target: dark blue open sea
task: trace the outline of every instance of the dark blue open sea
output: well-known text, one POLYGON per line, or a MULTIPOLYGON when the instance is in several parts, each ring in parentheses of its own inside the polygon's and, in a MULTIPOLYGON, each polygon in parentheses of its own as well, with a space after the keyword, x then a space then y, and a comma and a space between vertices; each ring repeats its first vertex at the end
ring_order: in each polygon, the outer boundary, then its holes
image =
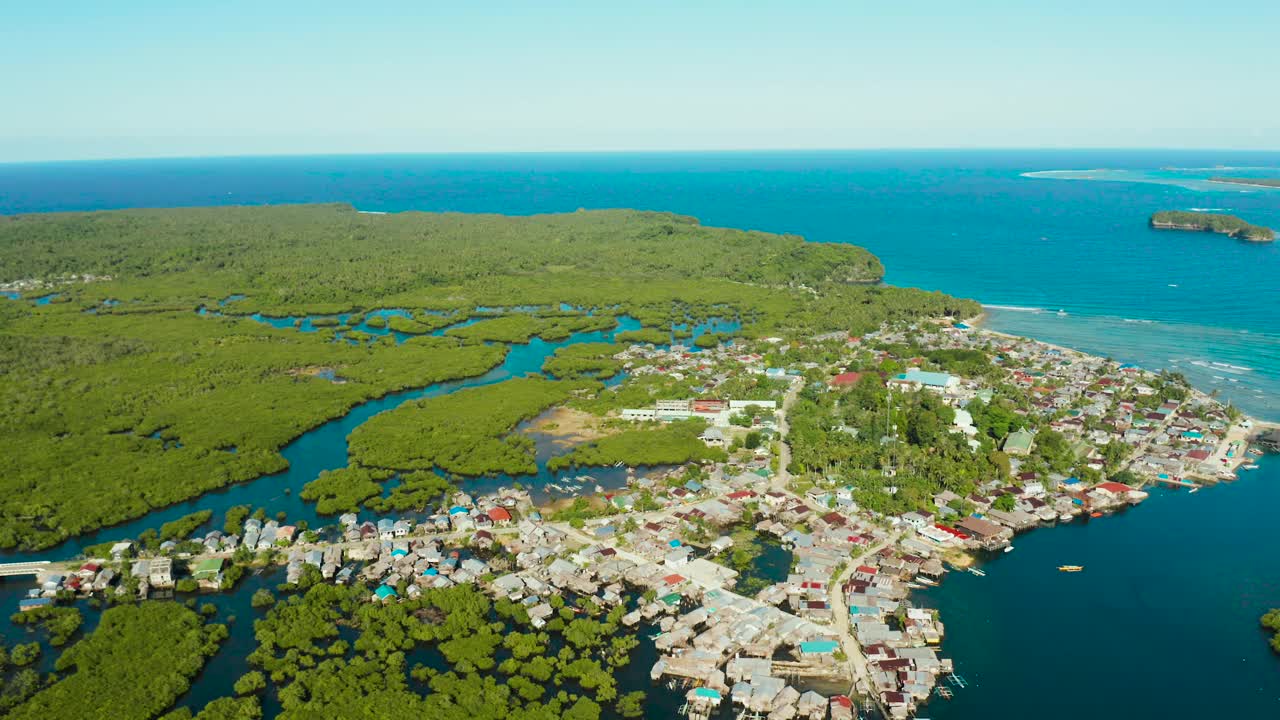
MULTIPOLYGON (((800 234, 811 240, 862 244, 884 260, 888 282, 975 298, 988 305, 988 326, 1156 368, 1180 370, 1205 391, 1216 390, 1255 416, 1280 421, 1280 245, 1250 244, 1217 235, 1152 231, 1146 225, 1151 212, 1166 209, 1222 211, 1280 229, 1280 191, 1206 183, 1214 175, 1280 177, 1280 153, 1153 151, 887 151, 857 152, 334 156, 156 160, 0 165, 0 214, 134 207, 348 201, 364 211, 429 210, 525 214, 623 206, 695 215, 706 224, 800 234)), ((988 566, 988 577, 952 577, 925 600, 942 609, 949 632, 943 648, 972 683, 952 701, 936 701, 922 714, 938 718, 1065 718, 1280 717, 1280 665, 1256 626, 1258 614, 1280 603, 1280 544, 1275 533, 1280 497, 1280 461, 1272 457, 1238 482, 1195 494, 1158 493, 1143 507, 1076 527, 1036 531, 988 566), (1086 572, 1068 577, 1051 571, 1060 563, 1086 565, 1086 572)))

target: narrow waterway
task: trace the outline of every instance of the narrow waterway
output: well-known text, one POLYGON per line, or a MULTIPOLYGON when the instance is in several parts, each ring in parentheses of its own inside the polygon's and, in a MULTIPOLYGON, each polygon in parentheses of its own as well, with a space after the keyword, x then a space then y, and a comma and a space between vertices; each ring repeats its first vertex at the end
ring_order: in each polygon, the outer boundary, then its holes
MULTIPOLYGON (((7 552, 6 561, 55 560, 73 557, 85 547, 112 540, 137 537, 143 531, 200 510, 212 510, 216 525, 229 508, 238 505, 266 508, 270 516, 283 510, 291 523, 304 520, 314 528, 332 520, 317 514, 313 503, 303 501, 299 496, 300 490, 323 471, 346 467, 348 463, 347 437, 358 427, 377 414, 416 399, 443 396, 462 389, 488 385, 531 374, 540 374, 543 362, 560 348, 583 343, 612 341, 616 333, 639 329, 641 323, 627 316, 620 316, 618 326, 612 330, 577 333, 562 341, 550 342, 535 338, 525 344, 512 344, 503 362, 482 375, 466 379, 437 383, 424 387, 392 393, 356 406, 344 416, 327 422, 301 435, 283 448, 280 453, 290 464, 285 471, 219 489, 181 503, 158 509, 136 519, 71 539, 57 546, 38 552, 7 552)), ((488 483, 478 478, 469 488, 484 490, 488 483)), ((545 471, 545 459, 540 474, 545 471)))
MULTIPOLYGON (((540 372, 543 363, 560 348, 582 343, 613 341, 617 333, 640 329, 640 323, 630 316, 619 316, 617 326, 611 330, 577 333, 556 343, 534 338, 527 343, 510 345, 505 361, 482 375, 394 393, 360 404, 344 415, 303 434, 280 450, 290 465, 286 471, 233 485, 178 504, 156 510, 134 520, 73 539, 45 551, 6 553, 5 561, 64 560, 81 552, 83 548, 110 540, 133 538, 142 532, 201 509, 214 511, 210 527, 219 527, 228 508, 238 505, 265 508, 269 515, 284 511, 290 523, 305 520, 312 528, 331 523, 333 518, 315 513, 315 505, 299 498, 300 489, 322 472, 347 466, 348 434, 375 415, 412 400, 445 395, 466 388, 492 384, 540 372)), ((215 698, 232 695, 235 680, 249 668, 244 658, 254 649, 253 620, 263 613, 250 607, 251 596, 260 588, 272 589, 284 579, 280 567, 247 576, 233 592, 177 595, 176 602, 194 598, 201 605, 211 603, 218 611, 213 621, 228 623, 231 635, 176 704, 197 710, 215 698)), ((547 484, 586 474, 592 478, 591 487, 582 487, 582 494, 593 492, 595 483, 612 490, 625 486, 628 474, 625 468, 594 468, 551 473, 546 468, 547 459, 564 451, 550 435, 535 433, 537 471, 535 475, 470 478, 464 485, 469 492, 484 493, 518 481, 546 500, 557 496, 544 489, 547 484)), ((654 691, 646 677, 653 660, 642 660, 655 652, 646 635, 636 653, 641 658, 625 671, 620 687, 650 690, 652 703, 678 708, 677 696, 654 691)), ((20 642, 40 641, 44 652, 31 667, 43 673, 51 672, 56 658, 64 648, 50 648, 42 632, 0 621, 0 639, 7 647, 20 642)), ((0 578, 0 612, 16 612, 18 601, 35 586, 31 577, 0 578)), ((253 316, 256 321, 304 332, 320 331, 311 318, 269 318, 253 316)), ((381 328, 366 326, 369 316, 391 317, 404 311, 380 310, 366 314, 356 329, 375 335, 393 335, 399 345, 411 336, 381 328)), ((714 318, 690 327, 692 340, 707 332, 735 332, 740 323, 714 318)), ((100 608, 77 600, 86 621, 68 646, 93 631, 100 619, 100 608)), ((483 317, 473 317, 432 332, 439 336, 449 329, 469 325, 483 317)), ((605 380, 608 386, 624 381, 624 373, 605 380)), ((640 474, 660 468, 636 468, 640 474)), ((335 316, 344 324, 349 316, 335 316)))

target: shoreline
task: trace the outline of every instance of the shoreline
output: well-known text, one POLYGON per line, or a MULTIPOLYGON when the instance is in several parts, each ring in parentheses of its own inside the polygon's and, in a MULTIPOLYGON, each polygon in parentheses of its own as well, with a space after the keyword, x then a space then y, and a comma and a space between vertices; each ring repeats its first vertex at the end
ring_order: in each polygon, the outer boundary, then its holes
MULTIPOLYGON (((883 661, 869 658, 867 647, 850 632, 843 588, 838 599, 832 600, 837 619, 830 623, 817 623, 832 630, 839 637, 838 644, 847 648, 850 661, 856 669, 852 673, 853 694, 861 696, 863 700, 873 706, 879 704, 880 693, 869 682, 869 673, 866 669, 870 663, 883 661)), ((964 321, 978 337, 990 336, 1033 345, 1038 348, 1056 350, 1070 358, 1099 358, 1085 352, 1028 337, 982 328, 985 312, 964 321)), ((557 405, 531 421, 534 426, 541 422, 543 434, 568 433, 576 429, 572 425, 573 420, 585 420, 594 417, 557 405)), ((938 551, 937 558, 952 567, 952 572, 967 572, 981 576, 983 567, 991 558, 983 550, 967 549, 952 555, 938 551)), ((1280 427, 1274 423, 1259 422, 1250 418, 1254 424, 1249 428, 1240 428, 1240 421, 1249 416, 1242 415, 1241 419, 1231 424, 1230 429, 1220 441, 1213 457, 1220 457, 1227 447, 1232 447, 1233 434, 1252 435, 1264 427, 1280 427)), ((563 530, 565 536, 583 540, 587 546, 602 541, 594 535, 588 535, 564 521, 551 520, 545 524, 563 530)), ((537 508, 548 517, 560 509, 571 507, 578 498, 560 498, 537 508)), ((909 531, 906 536, 897 536, 886 545, 900 554, 913 552, 903 541, 917 537, 909 531)), ((1108 516, 1127 510, 1134 503, 1118 503, 1114 505, 1099 506, 1099 510, 1108 516)), ((878 571, 881 566, 872 550, 886 546, 875 546, 859 558, 859 562, 872 564, 878 571)), ((848 567, 832 576, 832 580, 841 585, 840 580, 859 569, 858 563, 852 563, 848 567)), ((1031 529, 1055 527, 1062 522, 1047 521, 1035 524, 1014 532, 1018 536, 1031 529)), ((608 501, 598 494, 586 496, 593 507, 599 507, 608 501)), ((1238 451, 1233 469, 1251 458, 1247 453, 1238 451)), ((937 646, 940 651, 943 636, 940 610, 934 620, 940 629, 937 646)), ((657 512, 670 514, 687 506, 672 504, 657 512)), ((1209 397, 1197 389, 1189 387, 1189 392, 1197 399, 1209 397)), ((802 495, 795 495, 794 500, 807 506, 811 503, 802 495)), ((623 517, 645 518, 645 513, 626 513, 623 517)), ((905 597, 910 599, 919 588, 906 584, 914 589, 906 592, 905 597)), ((928 697, 919 700, 921 709, 929 702, 937 702, 928 697)), ((939 579, 938 586, 944 585, 944 573, 939 579)), ((778 475, 776 480, 784 480, 786 475, 778 475)), ((818 511, 818 507, 808 507, 812 511, 818 511)), ((630 549, 623 549, 621 553, 630 553, 630 549)), ((785 401, 783 407, 784 414, 788 405, 785 401)), ((885 576, 889 577, 890 571, 885 569, 885 576)), ((788 494, 796 492, 786 488, 788 494)), ((447 539, 453 535, 441 535, 447 539)), ((1147 482, 1158 482, 1152 479, 1147 482)))
MULTIPOLYGON (((1022 340, 1034 342, 1048 348, 1056 350, 1065 354, 1074 354, 1082 357, 1101 358, 1102 356, 1066 346, 1057 344, 1026 335, 1018 335, 993 329, 987 326, 988 314, 984 308, 995 306, 983 305, 984 309, 983 313, 973 318, 960 321, 969 326, 974 330, 1012 340, 1022 340)), ((1280 419, 1265 419, 1242 411, 1241 419, 1251 421, 1255 430, 1268 429, 1280 429, 1280 419)), ((1215 399, 1210 393, 1194 385, 1188 379, 1188 384, 1192 391, 1203 398, 1215 399)))

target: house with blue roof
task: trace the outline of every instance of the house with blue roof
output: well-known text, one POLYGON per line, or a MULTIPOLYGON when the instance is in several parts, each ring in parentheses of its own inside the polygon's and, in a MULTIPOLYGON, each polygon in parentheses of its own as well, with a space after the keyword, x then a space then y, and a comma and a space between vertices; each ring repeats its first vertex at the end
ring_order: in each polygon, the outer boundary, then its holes
POLYGON ((822 640, 818 641, 813 641, 801 642, 799 647, 802 656, 814 656, 833 655, 839 648, 839 642, 831 640, 822 640))
POLYGON ((37 610, 44 608, 54 606, 54 601, 50 598, 31 598, 18 601, 20 611, 25 612, 37 610))
POLYGON ((784 544, 789 545, 794 548, 805 547, 812 547, 814 543, 812 536, 793 529, 784 534, 781 538, 784 544))
POLYGON ((698 687, 693 692, 694 701, 701 701, 712 704, 718 704, 722 702, 722 697, 720 692, 711 688, 703 687, 698 687))
POLYGON ((386 585, 381 585, 374 591, 374 600, 381 602, 397 598, 398 596, 394 588, 386 585))

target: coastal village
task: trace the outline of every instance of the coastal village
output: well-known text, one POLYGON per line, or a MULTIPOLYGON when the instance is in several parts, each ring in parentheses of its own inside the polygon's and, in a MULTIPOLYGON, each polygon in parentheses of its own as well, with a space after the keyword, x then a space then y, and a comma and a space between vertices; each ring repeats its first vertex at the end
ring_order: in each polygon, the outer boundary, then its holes
POLYGON ((456 492, 434 511, 380 517, 343 513, 330 528, 301 528, 282 519, 247 517, 238 533, 213 530, 145 549, 131 540, 114 543, 102 556, 39 567, 37 583, 18 608, 25 612, 86 595, 146 598, 225 589, 253 562, 283 563, 288 586, 321 582, 367 585, 369 603, 395 603, 432 589, 469 584, 523 606, 535 629, 558 615, 559 599, 627 610, 621 624, 649 636, 660 657, 648 671, 651 680, 683 695, 682 714, 692 717, 847 719, 872 713, 903 719, 962 690, 965 682, 944 652, 946 629, 938 612, 912 602, 912 591, 943 582, 949 572, 983 573, 974 560, 1009 549, 1016 534, 1045 525, 1090 521, 1144 501, 1153 485, 1197 490, 1248 471, 1263 448, 1280 449, 1279 431, 1258 426, 1209 396, 1132 366, 947 320, 858 336, 838 333, 803 339, 766 338, 705 349, 634 344, 615 356, 630 375, 656 387, 695 388, 697 395, 672 397, 657 389, 651 405, 611 410, 607 421, 621 427, 697 419, 706 424, 698 439, 727 453, 727 459, 627 474, 626 485, 605 489, 581 474, 583 493, 557 499, 531 488, 509 487, 483 494, 456 492), (968 493, 939 488, 900 512, 885 512, 868 499, 904 495, 909 468, 893 463, 900 430, 889 420, 896 401, 925 394, 953 419, 945 431, 977 453, 994 444, 1008 472, 976 482, 968 493), (872 388, 887 408, 883 422, 834 429, 835 437, 875 439, 892 462, 858 472, 792 467, 789 414, 800 394, 836 402, 855 387, 872 388), (1013 428, 998 439, 984 437, 974 413, 1010 391, 1019 393, 1013 428), (926 357, 897 354, 898 347, 982 354, 992 365, 978 377, 939 367, 926 357), (746 582, 752 562, 765 543, 791 558, 775 576, 746 582), (1065 446, 1078 473, 1047 469, 1037 444, 1050 441, 1065 446))

